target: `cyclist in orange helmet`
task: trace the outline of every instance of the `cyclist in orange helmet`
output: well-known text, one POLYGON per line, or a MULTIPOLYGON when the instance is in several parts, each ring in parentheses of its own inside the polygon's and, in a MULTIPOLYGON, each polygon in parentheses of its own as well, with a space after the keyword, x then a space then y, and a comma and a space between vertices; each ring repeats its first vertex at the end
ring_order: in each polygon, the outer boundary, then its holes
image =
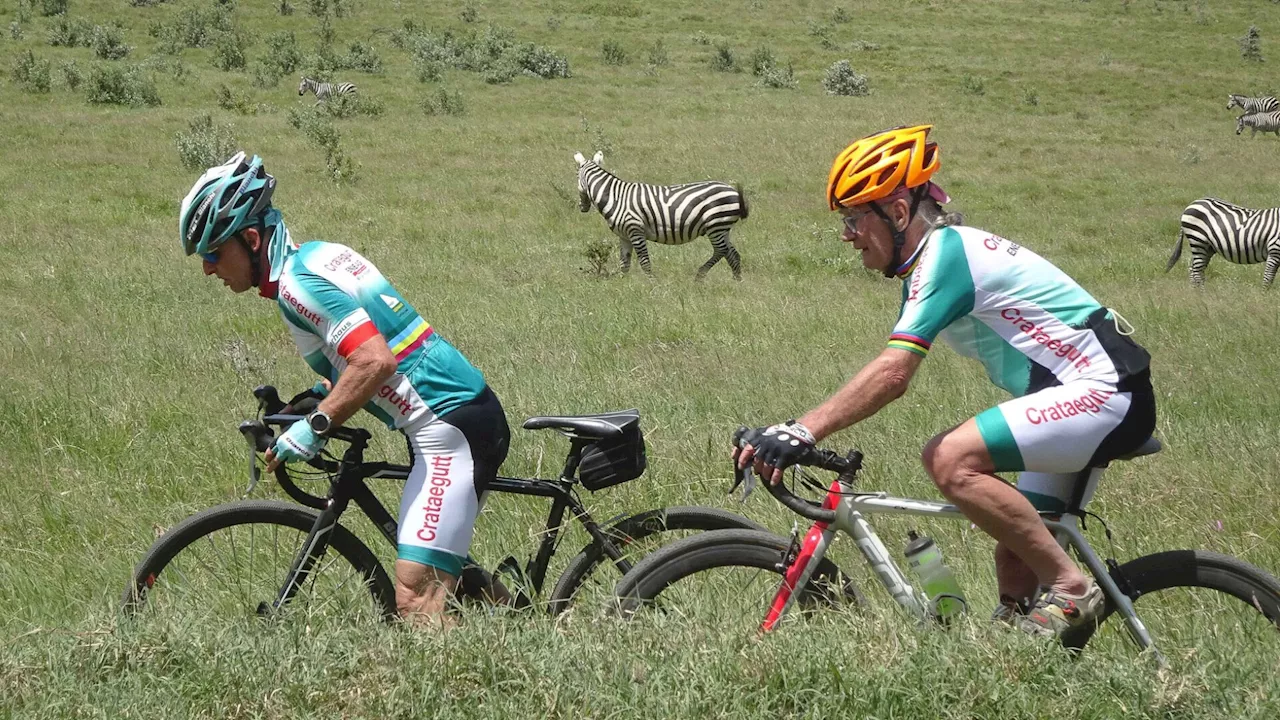
POLYGON ((836 156, 827 181, 827 202, 844 217, 843 239, 860 252, 864 266, 903 280, 902 309, 885 350, 834 395, 798 420, 752 430, 737 457, 739 468, 752 464, 763 479, 776 484, 783 471, 819 440, 870 416, 904 393, 936 337, 984 365, 991 380, 1015 397, 933 437, 922 450, 924 468, 944 496, 997 541, 996 562, 1000 601, 995 617, 1038 635, 1053 636, 1096 619, 1104 607, 1101 589, 1071 561, 1040 520, 1037 510, 1059 512, 1091 498, 1099 472, 1089 470, 1143 446, 1155 428, 1155 401, 1150 382, 1149 355, 1119 328, 1120 319, 1059 269, 1027 248, 989 232, 959 225, 959 217, 941 210, 950 199, 931 179, 940 167, 940 147, 928 139, 931 125, 892 128, 857 140, 836 156), (1020 472, 1016 488, 995 475, 999 472, 1020 472))

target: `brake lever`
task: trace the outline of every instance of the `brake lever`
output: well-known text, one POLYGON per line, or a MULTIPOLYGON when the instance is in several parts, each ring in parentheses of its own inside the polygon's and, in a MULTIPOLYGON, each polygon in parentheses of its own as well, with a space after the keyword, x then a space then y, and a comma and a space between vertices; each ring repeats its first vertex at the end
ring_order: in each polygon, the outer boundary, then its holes
POLYGON ((251 494, 260 480, 261 474, 257 462, 260 442, 266 441, 259 431, 265 431, 265 427, 258 421, 243 421, 238 428, 249 447, 249 468, 250 482, 248 487, 242 496, 242 499, 251 494))
POLYGON ((735 481, 729 490, 728 494, 732 495, 739 486, 744 487, 739 501, 744 503, 757 486, 757 479, 755 474, 750 467, 743 469, 738 468, 735 459, 734 466, 735 481))

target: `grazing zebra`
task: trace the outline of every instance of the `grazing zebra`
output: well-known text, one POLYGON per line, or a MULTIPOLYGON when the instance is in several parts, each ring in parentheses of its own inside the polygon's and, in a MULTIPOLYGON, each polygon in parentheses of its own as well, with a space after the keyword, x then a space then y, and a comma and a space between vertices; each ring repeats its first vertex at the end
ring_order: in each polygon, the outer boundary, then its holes
POLYGON ((1252 138, 1258 131, 1273 132, 1280 138, 1280 110, 1243 115, 1238 118, 1236 135, 1240 135, 1245 127, 1250 127, 1252 138))
POLYGON ((1230 94, 1227 109, 1237 106, 1241 108, 1244 115, 1262 112, 1268 112, 1280 109, 1280 104, 1275 97, 1270 96, 1262 97, 1247 97, 1242 95, 1230 94))
POLYGON ((327 101, 330 97, 357 93, 356 86, 350 82, 331 83, 325 82, 319 82, 308 77, 302 75, 298 91, 299 96, 305 95, 309 91, 314 92, 317 99, 316 104, 327 101))
POLYGON ((662 244, 679 245, 704 235, 710 239, 714 252, 710 259, 697 270, 696 279, 701 280, 721 258, 727 258, 735 279, 741 280, 740 256, 729 240, 730 230, 735 223, 748 217, 748 205, 739 187, 716 181, 707 181, 665 186, 623 181, 601 167, 603 153, 597 152, 589 162, 579 153, 574 154, 578 169, 579 210, 585 213, 595 206, 619 239, 619 252, 622 272, 629 271, 633 249, 645 274, 652 274, 646 240, 652 240, 662 244))
POLYGON ((1184 235, 1191 249, 1190 278, 1193 285, 1200 286, 1204 281, 1204 270, 1213 254, 1219 253, 1232 263, 1251 264, 1266 261, 1263 284, 1268 287, 1272 282, 1280 265, 1280 208, 1257 210, 1237 206, 1215 198, 1202 198, 1188 205, 1181 216, 1181 227, 1176 246, 1166 268, 1166 273, 1175 265, 1181 254, 1184 235))

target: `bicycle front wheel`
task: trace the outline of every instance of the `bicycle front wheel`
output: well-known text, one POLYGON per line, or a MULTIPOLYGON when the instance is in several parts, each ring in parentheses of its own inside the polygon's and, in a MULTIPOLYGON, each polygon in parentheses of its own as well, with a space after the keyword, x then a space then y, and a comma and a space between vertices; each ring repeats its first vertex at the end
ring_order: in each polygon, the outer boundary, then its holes
MULTIPOLYGON (((1270 677, 1280 662, 1280 582, 1268 573, 1240 560, 1214 552, 1185 550, 1157 553, 1132 560, 1111 573, 1124 592, 1134 599, 1135 612, 1150 634, 1157 650, 1176 668, 1193 666, 1202 670, 1229 669, 1231 674, 1258 672, 1257 677, 1270 677)), ((1108 601, 1099 629, 1085 628, 1063 637, 1063 645, 1081 649, 1087 642, 1100 649, 1132 639, 1124 618, 1118 614, 1115 604, 1108 601)))
MULTIPOLYGON (((763 620, 782 581, 790 540, 772 533, 753 530, 728 529, 707 532, 685 538, 662 548, 647 557, 622 579, 616 591, 620 609, 624 616, 631 617, 651 609, 664 617, 676 616, 697 623, 715 623, 722 628, 741 624, 743 632, 750 631, 763 620)), ((805 587, 797 589, 799 596, 793 609, 805 610, 859 604, 860 598, 852 582, 829 560, 823 559, 805 587)))
POLYGON ((326 538, 328 545, 285 607, 271 610, 319 515, 314 511, 291 504, 269 501, 245 501, 225 504, 193 515, 161 535, 136 568, 122 598, 122 610, 130 617, 160 618, 179 623, 260 616, 301 617, 309 623, 322 619, 381 620, 396 616, 394 586, 370 549, 346 528, 336 524, 326 538))

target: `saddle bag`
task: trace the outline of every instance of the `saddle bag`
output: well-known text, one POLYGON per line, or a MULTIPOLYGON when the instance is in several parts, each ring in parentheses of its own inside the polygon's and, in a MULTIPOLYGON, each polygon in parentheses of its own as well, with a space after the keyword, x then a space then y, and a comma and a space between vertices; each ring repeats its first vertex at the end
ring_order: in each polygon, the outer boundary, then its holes
POLYGON ((644 438, 639 423, 639 417, 623 425, 621 436, 598 440, 586 446, 582 453, 578 471, 578 479, 584 487, 593 492, 632 480, 642 475, 647 466, 644 438))

